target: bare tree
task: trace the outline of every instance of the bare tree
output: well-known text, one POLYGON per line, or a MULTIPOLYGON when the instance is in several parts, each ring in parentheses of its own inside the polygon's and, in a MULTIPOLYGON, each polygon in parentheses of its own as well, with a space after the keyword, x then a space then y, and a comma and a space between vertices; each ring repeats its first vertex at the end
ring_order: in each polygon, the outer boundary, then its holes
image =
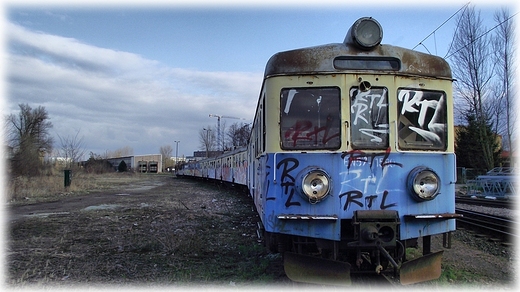
POLYGON ((513 97, 512 87, 514 86, 514 74, 515 70, 514 65, 515 48, 514 37, 514 24, 507 9, 501 9, 495 13, 494 18, 497 24, 497 29, 493 41, 494 58, 496 77, 495 95, 497 98, 498 109, 496 113, 497 118, 497 122, 500 126, 500 133, 505 137, 504 142, 509 152, 509 160, 512 161, 512 155, 514 148, 513 137, 515 133, 515 123, 517 119, 517 115, 515 109, 515 103, 513 97))
POLYGON ((213 151, 213 149, 216 143, 216 136, 215 132, 212 128, 211 126, 207 126, 207 127, 202 129, 199 131, 199 135, 200 149, 206 151, 206 157, 209 157, 209 152, 213 151))
POLYGON ((229 128, 227 135, 228 140, 232 147, 235 147, 246 146, 248 142, 250 135, 250 124, 242 123, 233 123, 229 128))
POLYGON ((122 157, 129 156, 133 155, 133 148, 132 148, 128 146, 124 146, 126 147, 119 148, 113 151, 107 151, 106 156, 108 158, 122 157))
POLYGON ((82 159, 85 153, 83 138, 84 137, 78 138, 80 131, 79 129, 74 136, 69 136, 62 138, 59 134, 58 136, 60 140, 60 144, 59 155, 65 159, 65 165, 67 168, 71 168, 78 162, 82 159))
POLYGON ((33 109, 27 104, 19 104, 20 111, 18 115, 10 114, 7 118, 7 132, 9 139, 9 144, 13 150, 13 154, 11 170, 14 175, 38 175, 43 168, 43 159, 45 155, 51 153, 53 144, 53 140, 48 131, 52 128, 52 124, 49 120, 48 114, 45 108, 41 106, 33 109))
POLYGON ((171 145, 160 146, 160 153, 162 156, 162 160, 163 170, 170 166, 173 166, 173 163, 171 157, 172 157, 173 149, 171 145))
MULTIPOLYGON (((451 48, 454 52, 450 55, 455 79, 455 91, 456 97, 461 99, 461 103, 463 107, 458 110, 468 121, 471 117, 476 119, 478 133, 476 142, 480 144, 482 153, 479 153, 488 169, 495 167, 494 154, 496 145, 494 135, 490 135, 486 129, 490 124, 493 111, 494 101, 492 93, 490 89, 493 75, 493 65, 490 38, 483 26, 479 13, 475 12, 475 8, 470 6, 458 18, 458 26, 456 30, 451 48)), ((492 129, 496 129, 496 124, 491 124, 492 129)))
POLYGON ((86 161, 84 166, 86 171, 90 173, 100 173, 113 172, 113 168, 111 164, 107 161, 106 153, 105 155, 101 155, 90 152, 89 154, 90 158, 86 161))

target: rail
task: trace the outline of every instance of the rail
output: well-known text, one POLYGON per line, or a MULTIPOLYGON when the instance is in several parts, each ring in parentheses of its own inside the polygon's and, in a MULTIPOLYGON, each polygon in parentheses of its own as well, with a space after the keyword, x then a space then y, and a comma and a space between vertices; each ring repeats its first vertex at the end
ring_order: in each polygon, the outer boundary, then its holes
POLYGON ((464 216, 457 219, 457 224, 462 226, 466 226, 472 229, 477 229, 481 231, 494 236, 498 236, 502 238, 513 239, 518 239, 519 237, 515 230, 516 222, 509 218, 501 217, 459 208, 456 208, 456 213, 464 216))
POLYGON ((496 199, 495 200, 491 199, 480 198, 466 197, 456 197, 455 200, 456 204, 460 204, 475 205, 487 207, 502 208, 506 208, 511 209, 514 207, 514 203, 512 200, 496 199))

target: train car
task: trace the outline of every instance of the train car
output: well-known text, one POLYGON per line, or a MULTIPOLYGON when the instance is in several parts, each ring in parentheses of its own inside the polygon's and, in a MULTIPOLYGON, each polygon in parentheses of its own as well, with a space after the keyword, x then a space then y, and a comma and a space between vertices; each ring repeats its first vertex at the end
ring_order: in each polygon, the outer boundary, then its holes
POLYGON ((224 182, 232 183, 233 184, 247 186, 246 172, 247 174, 247 154, 246 147, 240 147, 238 148, 224 153, 217 158, 217 159, 221 161, 220 166, 221 170, 219 171, 221 174, 220 180, 224 182))
POLYGON ((452 76, 450 67, 443 58, 381 43, 383 34, 382 27, 375 19, 364 17, 356 21, 349 30, 343 42, 281 52, 273 55, 267 63, 248 147, 246 183, 261 220, 263 239, 271 251, 283 253, 285 272, 291 280, 304 282, 349 285, 351 273, 366 272, 398 279, 403 284, 410 284, 439 278, 441 272, 442 250, 433 252, 431 248, 431 236, 444 235, 446 248, 449 244, 449 233, 455 230, 455 189, 456 175, 453 126, 452 76), (415 247, 422 242, 422 256, 412 259, 406 258, 406 247, 415 247))
POLYGON ((217 182, 228 183, 232 185, 247 186, 247 174, 248 168, 247 147, 239 147, 229 151, 227 151, 222 154, 215 157, 206 158, 199 161, 193 161, 182 164, 176 174, 177 176, 192 177, 197 177, 217 182))

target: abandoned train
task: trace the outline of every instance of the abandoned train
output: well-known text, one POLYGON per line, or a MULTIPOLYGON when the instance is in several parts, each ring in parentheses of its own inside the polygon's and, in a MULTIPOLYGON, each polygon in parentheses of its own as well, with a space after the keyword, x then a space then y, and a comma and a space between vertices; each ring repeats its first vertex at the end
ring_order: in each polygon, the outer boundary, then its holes
POLYGON ((246 186, 260 216, 263 239, 271 251, 282 253, 287 276, 294 281, 320 283, 351 284, 350 275, 356 272, 372 272, 400 280, 401 284, 410 284, 438 278, 441 272, 442 250, 433 252, 431 248, 432 235, 443 235, 445 247, 449 247, 449 233, 455 230, 455 167, 451 68, 443 58, 381 43, 383 34, 381 25, 374 19, 366 17, 356 20, 342 42, 276 53, 267 63, 248 147, 224 153, 220 156, 186 164, 178 170, 178 175, 198 177, 246 186), (422 256, 412 259, 406 258, 406 247, 416 247, 422 245, 422 256))

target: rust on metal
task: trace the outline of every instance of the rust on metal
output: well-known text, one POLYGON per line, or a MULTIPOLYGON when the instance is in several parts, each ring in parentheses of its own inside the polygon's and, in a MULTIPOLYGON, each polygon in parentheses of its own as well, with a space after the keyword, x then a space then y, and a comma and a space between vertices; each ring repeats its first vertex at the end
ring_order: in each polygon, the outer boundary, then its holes
POLYGON ((399 274, 400 274, 400 284, 405 285, 411 284, 437 279, 441 276, 441 266, 443 250, 437 252, 428 254, 422 257, 415 259, 402 263, 399 274))
POLYGON ((343 43, 334 43, 325 45, 280 52, 271 57, 266 66, 265 73, 265 77, 288 74, 321 74, 352 73, 358 72, 363 73, 385 74, 382 70, 350 70, 338 69, 334 67, 334 59, 343 57, 354 56, 360 56, 368 58, 386 57, 399 59, 401 63, 399 71, 388 71, 387 74, 407 76, 415 76, 437 78, 452 80, 452 73, 449 65, 443 58, 412 50, 386 44, 377 46, 375 49, 368 51, 361 50, 352 45, 343 43))
POLYGON ((284 252, 284 270, 289 279, 296 282, 308 283, 326 285, 347 286, 351 285, 350 272, 350 264, 343 262, 320 258, 288 252, 284 252))

